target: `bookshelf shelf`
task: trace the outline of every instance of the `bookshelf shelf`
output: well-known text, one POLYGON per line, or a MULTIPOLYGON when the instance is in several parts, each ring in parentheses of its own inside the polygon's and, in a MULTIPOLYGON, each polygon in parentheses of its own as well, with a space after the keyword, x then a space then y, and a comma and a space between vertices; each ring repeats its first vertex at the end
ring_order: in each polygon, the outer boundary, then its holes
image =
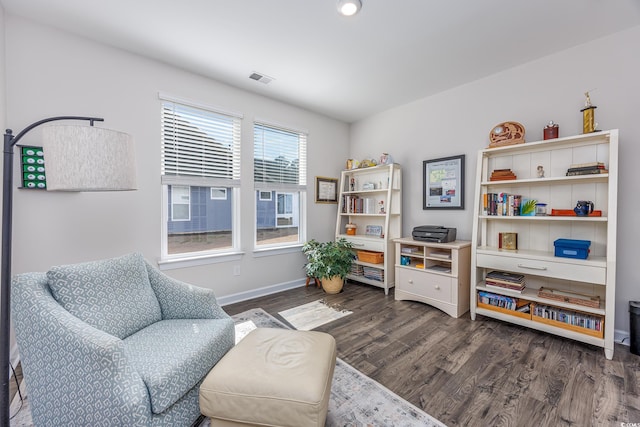
MULTIPOLYGON (((602 347, 608 360, 613 357, 613 344, 615 309, 618 142, 618 129, 582 135, 480 150, 478 154, 474 209, 473 237, 471 263, 471 318, 475 319, 477 314, 513 323, 602 347), (522 316, 488 307, 478 302, 478 291, 531 301, 532 305, 542 305, 600 319, 605 323, 602 330, 584 328, 533 315, 522 316), (494 212, 495 193, 505 193, 548 204, 548 213, 553 209, 567 209, 575 205, 577 200, 591 200, 603 216, 554 216, 486 215, 485 199, 491 201, 489 212, 494 212), (596 308, 540 297, 537 291, 542 287, 600 297, 600 306, 596 308), (590 240, 591 244, 587 259, 554 257, 554 241, 558 239, 590 240), (526 285, 522 293, 484 284, 486 275, 494 270, 525 275, 526 285), (607 166, 608 173, 588 175, 566 176, 567 170, 573 165, 600 162, 607 166), (498 235, 506 232, 517 233, 517 250, 499 249, 498 235), (492 170, 509 169, 518 177, 513 180, 490 181, 492 170), (537 171, 538 165, 543 167, 545 177, 538 178, 537 171)), ((507 206, 504 211, 515 211, 507 206)))

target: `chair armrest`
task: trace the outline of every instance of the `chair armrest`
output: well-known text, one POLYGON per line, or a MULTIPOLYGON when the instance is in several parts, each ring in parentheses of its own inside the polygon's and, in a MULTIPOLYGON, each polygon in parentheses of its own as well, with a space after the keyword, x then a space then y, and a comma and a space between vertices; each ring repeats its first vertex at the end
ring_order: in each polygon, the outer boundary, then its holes
POLYGON ((123 425, 148 425, 151 415, 149 396, 142 379, 129 363, 122 340, 99 330, 75 317, 58 304, 49 291, 46 275, 39 273, 18 274, 13 280, 12 289, 13 308, 12 315, 26 383, 30 397, 35 424, 50 425, 92 425, 104 423, 106 413, 110 419, 123 425))
POLYGON ((160 304, 163 319, 215 319, 230 318, 218 304, 214 293, 212 290, 191 285, 172 278, 164 274, 154 267, 145 261, 151 285, 160 304))

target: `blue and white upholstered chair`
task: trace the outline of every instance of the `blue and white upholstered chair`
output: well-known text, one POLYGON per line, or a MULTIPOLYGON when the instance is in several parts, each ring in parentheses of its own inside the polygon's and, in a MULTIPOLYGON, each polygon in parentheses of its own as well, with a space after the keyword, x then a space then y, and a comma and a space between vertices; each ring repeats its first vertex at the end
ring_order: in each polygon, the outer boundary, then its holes
POLYGON ((146 262, 141 254, 131 254, 119 258, 55 267, 46 273, 28 273, 15 276, 12 286, 12 317, 34 424, 38 426, 190 426, 200 415, 198 399, 198 387, 209 371, 234 344, 234 327, 232 319, 219 307, 212 291, 196 287, 171 279, 146 262))

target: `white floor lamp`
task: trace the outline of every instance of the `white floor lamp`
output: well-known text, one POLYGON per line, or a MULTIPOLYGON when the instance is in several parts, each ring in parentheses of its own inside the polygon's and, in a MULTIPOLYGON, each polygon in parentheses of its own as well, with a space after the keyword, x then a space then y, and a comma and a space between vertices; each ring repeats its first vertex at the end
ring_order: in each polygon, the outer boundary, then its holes
POLYGON ((0 274, 0 373, 2 376, 0 386, 0 426, 9 426, 9 387, 10 303, 12 227, 13 183, 13 161, 14 147, 24 135, 34 128, 49 122, 65 120, 89 121, 91 125, 57 125, 45 127, 43 131, 43 148, 45 163, 46 186, 48 191, 119 191, 136 189, 135 156, 133 141, 130 136, 124 133, 94 127, 94 122, 105 120, 97 117, 60 116, 41 120, 30 125, 14 136, 11 129, 7 129, 4 135, 2 230, 2 258, 0 274))

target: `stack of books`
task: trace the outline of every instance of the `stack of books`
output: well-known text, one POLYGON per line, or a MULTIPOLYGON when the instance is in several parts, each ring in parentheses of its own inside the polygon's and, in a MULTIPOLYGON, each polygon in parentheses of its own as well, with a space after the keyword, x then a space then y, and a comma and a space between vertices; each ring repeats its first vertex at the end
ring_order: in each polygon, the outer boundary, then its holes
POLYGON ((373 280, 377 281, 384 282, 384 270, 382 269, 374 268, 366 266, 363 266, 363 273, 364 277, 373 280))
POLYGON ((490 181, 510 180, 514 180, 518 178, 517 177, 510 169, 497 169, 491 172, 490 181))
POLYGON ((599 174, 608 173, 608 171, 605 167, 604 163, 600 162, 589 162, 591 163, 572 164, 567 171, 566 176, 586 175, 591 174, 599 174))
POLYGON ((522 293, 525 288, 525 276, 521 274, 498 271, 493 271, 487 273, 485 280, 485 284, 487 288, 500 289, 506 289, 518 293, 522 293))

